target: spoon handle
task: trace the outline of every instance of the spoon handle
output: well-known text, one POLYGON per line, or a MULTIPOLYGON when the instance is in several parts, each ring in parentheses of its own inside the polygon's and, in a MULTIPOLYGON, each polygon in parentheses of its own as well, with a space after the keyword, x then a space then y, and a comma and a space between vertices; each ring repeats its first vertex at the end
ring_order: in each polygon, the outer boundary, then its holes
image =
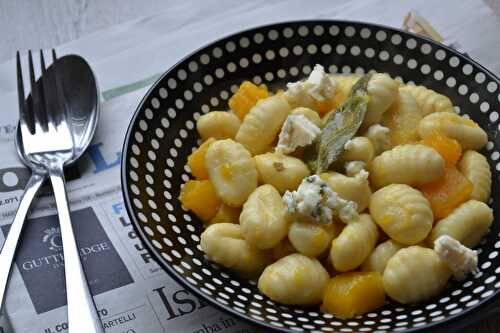
POLYGON ((59 218, 63 248, 65 267, 65 273, 67 296, 68 324, 70 333, 104 333, 87 281, 80 259, 78 247, 75 237, 71 220, 67 197, 65 187, 65 182, 62 165, 58 165, 49 167, 49 175, 53 187, 59 218))
POLYGON ((43 182, 47 174, 43 171, 33 170, 32 174, 26 186, 15 216, 5 241, 1 249, 0 256, 0 313, 3 313, 4 303, 4 299, 9 277, 17 248, 19 244, 25 220, 32 202, 43 182))

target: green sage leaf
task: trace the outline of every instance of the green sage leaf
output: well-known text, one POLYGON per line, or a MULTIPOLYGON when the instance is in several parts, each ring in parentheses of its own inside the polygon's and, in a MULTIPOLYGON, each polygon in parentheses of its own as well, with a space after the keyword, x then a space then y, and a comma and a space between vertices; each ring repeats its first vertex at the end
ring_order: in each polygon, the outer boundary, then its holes
POLYGON ((354 85, 347 99, 337 112, 332 113, 329 117, 320 135, 315 144, 308 147, 305 152, 305 159, 308 166, 312 172, 319 174, 327 170, 332 163, 337 159, 344 149, 344 145, 356 134, 362 123, 366 113, 368 101, 367 84, 372 74, 367 74, 358 80, 354 85))

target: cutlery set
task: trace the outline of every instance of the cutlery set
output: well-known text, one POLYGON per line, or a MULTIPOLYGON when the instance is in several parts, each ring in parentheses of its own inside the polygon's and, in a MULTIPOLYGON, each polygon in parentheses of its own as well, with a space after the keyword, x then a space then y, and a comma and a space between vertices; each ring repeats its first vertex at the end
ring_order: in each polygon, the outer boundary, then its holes
POLYGON ((31 204, 42 184, 46 178, 50 179, 53 188, 60 225, 64 257, 69 333, 93 333, 104 332, 98 316, 79 255, 79 249, 72 226, 64 174, 64 168, 78 159, 88 147, 96 129, 99 111, 99 101, 96 80, 88 64, 83 58, 73 55, 65 56, 58 59, 56 53, 52 49, 52 64, 46 66, 43 50, 39 52, 41 77, 36 81, 35 68, 32 52, 28 51, 30 95, 25 97, 21 57, 17 52, 17 72, 19 107, 19 123, 15 139, 17 151, 24 164, 31 169, 32 175, 27 184, 9 232, 0 253, 0 299, 3 311, 5 294, 15 253, 20 241, 25 220, 31 204))

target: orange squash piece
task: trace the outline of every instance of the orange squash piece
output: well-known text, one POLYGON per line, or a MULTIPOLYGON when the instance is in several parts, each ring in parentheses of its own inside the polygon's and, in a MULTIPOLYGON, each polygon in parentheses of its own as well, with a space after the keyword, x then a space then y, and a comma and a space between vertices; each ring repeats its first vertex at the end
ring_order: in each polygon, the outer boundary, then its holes
POLYGON ((234 113, 242 120, 259 99, 265 98, 269 96, 268 90, 265 85, 257 86, 249 81, 244 81, 236 92, 229 100, 229 106, 234 113))
POLYGON ((381 274, 377 272, 351 272, 337 275, 330 280, 326 288, 323 299, 322 310, 344 319, 351 318, 374 310, 384 305, 385 301, 385 292, 383 284, 383 280, 381 274))
POLYGON ((342 104, 339 100, 336 99, 336 96, 330 100, 326 100, 321 102, 317 101, 314 102, 314 109, 318 112, 320 116, 323 116, 332 111, 336 111, 342 104))
POLYGON ((462 152, 462 148, 460 144, 457 140, 450 138, 438 131, 433 131, 430 135, 423 139, 423 143, 439 152, 445 161, 446 166, 451 166, 456 165, 461 156, 462 152))
POLYGON ((209 178, 208 172, 205 165, 205 156, 208 149, 211 144, 216 141, 214 138, 210 138, 201 144, 199 148, 192 153, 188 158, 187 163, 191 170, 192 175, 199 180, 204 180, 209 178))
POLYGON ((199 217, 202 221, 208 221, 215 216, 221 204, 221 202, 216 193, 212 183, 208 180, 190 180, 185 184, 180 193, 179 200, 184 207, 190 210, 199 217))
POLYGON ((435 182, 423 185, 420 188, 424 196, 429 200, 434 216, 435 220, 443 218, 447 216, 458 206, 469 199, 473 189, 472 183, 454 166, 445 167, 445 173, 443 177, 435 182))

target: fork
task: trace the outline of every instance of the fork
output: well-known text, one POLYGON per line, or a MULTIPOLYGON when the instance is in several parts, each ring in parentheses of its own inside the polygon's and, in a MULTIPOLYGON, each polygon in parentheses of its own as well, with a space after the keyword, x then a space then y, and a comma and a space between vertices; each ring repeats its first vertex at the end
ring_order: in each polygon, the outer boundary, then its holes
MULTIPOLYGON (((104 333, 103 329, 91 294, 79 256, 79 252, 72 225, 65 187, 64 166, 73 156, 73 139, 65 110, 63 91, 56 64, 54 67, 54 76, 44 75, 46 71, 43 52, 40 52, 40 62, 42 74, 39 85, 36 85, 32 54, 29 50, 28 55, 32 103, 31 107, 24 102, 24 88, 20 60, 18 64, 18 86, 21 134, 26 157, 31 163, 47 170, 53 187, 59 218, 65 262, 65 275, 67 294, 68 324, 70 333, 104 333)), ((54 49, 51 56, 55 65, 57 59, 54 49)))

